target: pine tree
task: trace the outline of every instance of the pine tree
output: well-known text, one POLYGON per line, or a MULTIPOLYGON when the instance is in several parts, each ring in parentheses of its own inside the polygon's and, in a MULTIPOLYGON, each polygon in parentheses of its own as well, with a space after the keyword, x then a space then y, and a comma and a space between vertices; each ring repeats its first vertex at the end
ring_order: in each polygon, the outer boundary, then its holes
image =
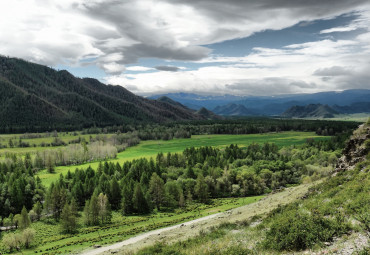
POLYGON ((77 227, 77 219, 75 213, 71 208, 71 206, 66 203, 63 208, 62 212, 61 213, 61 224, 64 231, 68 233, 72 233, 76 231, 77 227))
POLYGON ((96 192, 95 191, 91 198, 90 203, 91 222, 92 225, 98 225, 99 223, 99 218, 100 208, 98 202, 98 197, 96 192))
POLYGON ((116 210, 119 208, 121 199, 122 199, 121 192, 119 185, 116 179, 117 178, 112 178, 112 179, 110 182, 110 193, 109 200, 111 204, 112 208, 112 209, 116 210))
POLYGON ((208 186, 206 183, 204 178, 202 174, 199 174, 197 180, 197 182, 195 186, 195 193, 200 201, 203 202, 203 203, 208 201, 208 186))
POLYGON ((134 209, 137 213, 142 214, 148 213, 150 212, 148 204, 142 191, 141 185, 140 183, 136 183, 135 185, 133 197, 133 203, 134 209))
POLYGON ((24 206, 21 212, 21 215, 19 225, 20 229, 24 229, 28 228, 31 224, 31 220, 30 219, 26 208, 24 206))
POLYGON ((84 210, 84 221, 86 225, 92 225, 92 215, 90 209, 90 200, 86 200, 84 210))
POLYGON ((40 202, 38 201, 39 202, 35 203, 32 210, 36 213, 37 219, 38 220, 40 220, 42 212, 42 206, 40 202))
POLYGON ((128 215, 133 213, 134 212, 133 199, 132 201, 133 195, 133 191, 134 187, 132 179, 131 179, 128 177, 126 177, 123 182, 122 187, 122 211, 124 215, 128 215))
POLYGON ((164 183, 162 179, 156 174, 158 173, 153 173, 150 180, 149 187, 149 191, 151 195, 153 202, 159 211, 161 205, 163 204, 164 198, 164 183))

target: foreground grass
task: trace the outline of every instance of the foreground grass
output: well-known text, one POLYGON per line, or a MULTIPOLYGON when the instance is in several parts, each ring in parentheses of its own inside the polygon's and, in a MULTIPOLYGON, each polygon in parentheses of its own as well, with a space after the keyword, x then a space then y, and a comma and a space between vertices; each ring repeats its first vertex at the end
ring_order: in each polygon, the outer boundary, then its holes
MULTIPOLYGON (((188 139, 175 139, 166 141, 158 140, 143 141, 138 145, 131 147, 117 155, 117 158, 108 161, 121 164, 134 159, 155 157, 159 152, 168 153, 168 152, 175 153, 182 152, 185 148, 205 146, 224 147, 233 144, 237 144, 240 146, 245 146, 254 143, 262 144, 266 142, 274 143, 280 147, 303 144, 308 138, 321 139, 329 139, 330 137, 319 136, 312 132, 300 132, 290 131, 288 132, 240 135, 195 135, 188 139)), ((47 173, 46 170, 39 172, 39 176, 46 187, 59 178, 59 174, 65 175, 69 171, 74 172, 76 168, 85 169, 90 166, 94 169, 97 169, 99 162, 95 162, 72 166, 56 167, 56 173, 52 174, 47 173)))
MULTIPOLYGON (((256 196, 254 197, 215 199, 208 205, 195 203, 184 209, 175 210, 174 212, 161 212, 144 216, 123 216, 117 212, 113 213, 112 223, 103 226, 89 227, 81 227, 76 234, 67 235, 62 233, 60 225, 51 219, 33 223, 32 226, 36 231, 35 243, 33 248, 28 250, 24 250, 22 254, 69 254, 73 252, 78 252, 94 245, 105 245, 121 241, 144 232, 173 225, 216 213, 228 210, 237 207, 256 202, 264 196, 256 196)), ((6 252, 5 248, 0 246, 0 252, 6 252)), ((81 216, 79 224, 83 225, 81 216)))

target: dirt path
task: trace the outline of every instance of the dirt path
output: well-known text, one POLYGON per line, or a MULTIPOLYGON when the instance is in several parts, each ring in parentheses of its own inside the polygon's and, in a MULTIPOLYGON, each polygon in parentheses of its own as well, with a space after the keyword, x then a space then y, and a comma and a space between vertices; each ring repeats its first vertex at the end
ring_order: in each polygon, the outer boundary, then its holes
POLYGON ((157 236, 166 231, 170 231, 177 228, 181 228, 190 225, 194 224, 220 216, 223 213, 218 213, 216 214, 210 215, 200 218, 187 222, 168 227, 155 230, 141 234, 138 235, 134 237, 132 237, 124 241, 107 246, 102 247, 92 250, 86 251, 81 254, 86 255, 94 255, 101 254, 107 251, 114 250, 121 248, 126 245, 133 244, 150 237, 153 236, 157 236))
POLYGON ((313 182, 295 187, 288 188, 278 193, 272 194, 262 199, 257 202, 223 212, 207 216, 184 223, 160 229, 155 230, 135 236, 124 241, 114 244, 95 249, 86 250, 80 254, 86 255, 109 254, 115 253, 120 254, 130 254, 146 246, 155 244, 157 242, 163 242, 170 243, 188 239, 197 235, 202 231, 218 225, 224 222, 236 222, 250 219, 254 216, 267 213, 281 205, 287 204, 300 198, 307 193, 309 187, 313 186, 313 182))

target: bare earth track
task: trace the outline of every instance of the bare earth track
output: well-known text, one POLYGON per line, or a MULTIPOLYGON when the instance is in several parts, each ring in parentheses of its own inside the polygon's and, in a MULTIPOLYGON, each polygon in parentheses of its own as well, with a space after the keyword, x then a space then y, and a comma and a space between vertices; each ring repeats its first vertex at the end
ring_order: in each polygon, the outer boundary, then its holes
POLYGON ((205 230, 213 226, 216 226, 224 222, 236 222, 250 219, 254 216, 267 213, 274 209, 279 205, 287 204, 304 196, 310 186, 312 186, 318 182, 315 183, 305 184, 295 187, 288 188, 278 193, 272 194, 262 199, 255 203, 247 205, 224 212, 211 215, 194 220, 185 223, 151 231, 146 233, 141 234, 121 242, 95 249, 86 250, 82 254, 86 255, 109 254, 115 253, 122 254, 134 252, 146 246, 155 244, 157 242, 162 242, 171 243, 177 241, 184 240, 197 235, 201 230, 205 230))

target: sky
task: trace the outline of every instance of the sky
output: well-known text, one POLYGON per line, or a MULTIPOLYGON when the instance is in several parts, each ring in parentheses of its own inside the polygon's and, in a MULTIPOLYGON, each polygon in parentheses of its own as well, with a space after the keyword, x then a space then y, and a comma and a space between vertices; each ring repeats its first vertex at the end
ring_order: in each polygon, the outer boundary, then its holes
POLYGON ((29 61, 49 66, 59 70, 65 69, 77 77, 93 77, 106 84, 120 85, 137 94, 146 96, 165 93, 188 92, 206 95, 220 95, 224 94, 262 96, 329 91, 339 91, 347 89, 370 89, 370 0, 221 0, 22 0, 0 1, 0 55, 22 58, 29 61))

